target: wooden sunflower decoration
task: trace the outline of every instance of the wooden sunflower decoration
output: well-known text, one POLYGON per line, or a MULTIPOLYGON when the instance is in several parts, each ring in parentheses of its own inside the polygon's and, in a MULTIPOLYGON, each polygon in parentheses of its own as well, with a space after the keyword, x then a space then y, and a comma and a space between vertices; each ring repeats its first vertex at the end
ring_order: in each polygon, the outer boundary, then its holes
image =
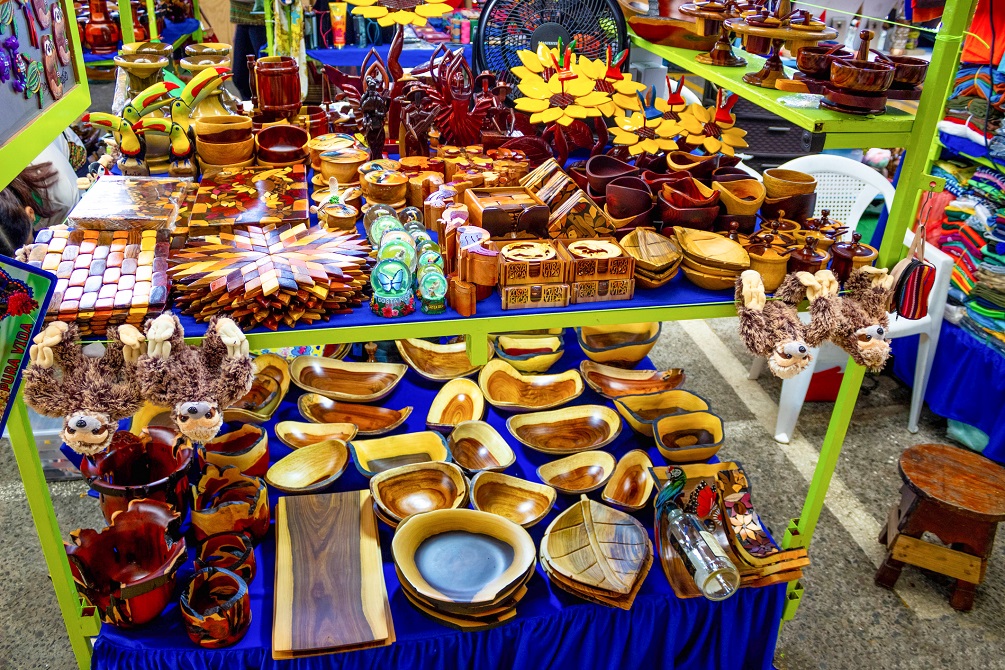
POLYGON ((351 14, 377 20, 379 26, 386 27, 396 24, 400 26, 410 25, 422 27, 426 25, 429 18, 437 18, 454 11, 450 5, 442 3, 428 3, 421 0, 348 0, 354 7, 351 14))
MULTIPOLYGON (((617 117, 615 121, 617 125, 613 130, 613 145, 627 147, 631 156, 637 156, 643 153, 653 154, 674 150, 679 147, 674 138, 682 132, 682 127, 675 121, 666 118, 659 110, 660 98, 651 102, 641 92, 637 95, 642 111, 628 113, 617 117)), ((654 90, 650 88, 650 93, 654 94, 654 90)))
POLYGON ((724 90, 719 88, 716 105, 707 109, 696 103, 689 106, 679 121, 684 133, 682 138, 687 144, 702 148, 709 154, 721 153, 730 156, 735 155, 735 149, 747 147, 747 142, 743 139, 747 132, 735 126, 736 119, 731 110, 739 99, 736 94, 724 95, 724 90))

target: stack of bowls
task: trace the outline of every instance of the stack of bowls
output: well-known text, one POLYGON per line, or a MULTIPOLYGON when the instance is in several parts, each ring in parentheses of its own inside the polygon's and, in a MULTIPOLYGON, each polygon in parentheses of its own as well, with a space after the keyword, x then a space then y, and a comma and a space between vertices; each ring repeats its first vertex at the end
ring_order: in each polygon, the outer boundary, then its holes
POLYGON ((675 227, 674 232, 684 255, 682 268, 687 278, 696 285, 707 290, 719 290, 732 289, 740 273, 750 267, 749 255, 739 243, 723 235, 679 227, 675 227))
POLYGON ((310 136, 307 131, 299 126, 287 125, 277 125, 264 128, 255 136, 255 142, 257 149, 257 164, 264 167, 286 167, 304 163, 308 156, 307 144, 310 136))
POLYGON ((801 224, 811 217, 815 207, 817 180, 811 175, 798 171, 779 168, 771 168, 764 171, 763 178, 765 197, 760 209, 761 216, 765 219, 779 218, 779 212, 783 211, 786 218, 801 224))
POLYGON ((212 171, 217 169, 250 166, 254 164, 255 144, 252 132, 252 120, 246 116, 233 115, 204 117, 195 120, 194 124, 196 149, 203 172, 212 171))

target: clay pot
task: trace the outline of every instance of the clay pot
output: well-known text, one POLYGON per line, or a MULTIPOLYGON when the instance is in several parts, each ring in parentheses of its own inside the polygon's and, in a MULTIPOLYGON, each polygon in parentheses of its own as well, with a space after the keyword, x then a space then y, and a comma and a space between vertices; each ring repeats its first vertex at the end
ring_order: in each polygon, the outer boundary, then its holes
POLYGON ((232 645, 241 640, 247 632, 251 622, 250 596, 247 585, 241 577, 226 569, 214 567, 208 567, 197 571, 185 587, 179 601, 179 607, 187 634, 194 643, 206 649, 216 649, 232 645))
POLYGON ((635 175, 639 174, 639 169, 611 156, 605 155, 598 155, 590 158, 587 162, 585 167, 588 183, 594 194, 606 192, 607 185, 617 177, 635 175))
POLYGON ((881 93, 889 89, 894 80, 895 72, 895 67, 891 64, 854 59, 836 59, 831 62, 830 73, 831 84, 839 88, 859 92, 881 93))
POLYGON ((252 119, 246 116, 234 115, 221 116, 201 117, 194 120, 194 128, 197 140, 201 139, 206 142, 221 143, 242 142, 253 138, 252 126, 252 119))
POLYGON ((838 280, 843 283, 848 280, 852 272, 860 267, 873 264, 878 256, 878 252, 874 247, 860 242, 862 235, 854 232, 852 242, 836 242, 829 248, 833 258, 831 268, 838 280))
POLYGON ((721 195, 720 204, 729 215, 753 216, 760 208, 765 198, 765 186, 756 179, 749 178, 741 180, 722 182, 713 181, 712 188, 721 195))
POLYGON ((665 183, 662 187, 662 194, 666 200, 678 208, 688 208, 711 207, 719 204, 720 198, 720 192, 705 186, 693 178, 687 178, 665 183))
POLYGON ((836 46, 812 46, 799 49, 796 56, 797 67, 799 71, 814 79, 829 80, 831 62, 836 58, 846 59, 853 58, 854 54, 836 46))
POLYGON ((279 125, 262 129, 255 138, 258 161, 272 164, 293 163, 304 160, 307 156, 307 144, 309 137, 308 132, 299 126, 287 125, 279 125))
POLYGON ((816 250, 817 238, 808 237, 803 247, 794 249, 789 256, 789 272, 797 272, 804 271, 812 274, 819 270, 824 269, 830 259, 830 254, 825 251, 816 250))
POLYGON ((811 175, 798 171, 779 168, 769 168, 763 172, 763 182, 767 198, 778 198, 811 193, 815 191, 817 183, 815 178, 811 175))
POLYGON ((622 219, 636 216, 652 209, 653 205, 652 193, 649 187, 641 178, 634 176, 625 176, 614 179, 607 185, 605 206, 610 216, 616 219, 622 219))
POLYGON ((658 197, 659 212, 664 227, 671 226, 679 226, 701 230, 712 231, 714 222, 720 211, 718 206, 695 208, 682 208, 676 207, 667 201, 662 192, 658 197))
POLYGON ((817 193, 809 193, 777 198, 766 197, 760 209, 761 216, 766 219, 773 219, 783 216, 800 224, 808 219, 814 210, 817 198, 817 193))

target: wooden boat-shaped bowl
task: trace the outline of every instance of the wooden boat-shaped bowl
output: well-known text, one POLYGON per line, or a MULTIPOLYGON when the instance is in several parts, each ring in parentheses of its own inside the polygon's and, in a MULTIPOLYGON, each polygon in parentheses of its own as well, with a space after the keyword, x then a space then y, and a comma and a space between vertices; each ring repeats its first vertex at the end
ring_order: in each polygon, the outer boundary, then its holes
POLYGON ((427 415, 426 424, 428 429, 448 433, 457 425, 463 422, 481 420, 485 412, 485 399, 479 387, 474 381, 464 377, 460 377, 447 382, 434 397, 427 415))
POLYGON ((708 411, 696 411, 660 417, 654 424, 654 433, 660 453, 671 463, 688 463, 707 460, 716 454, 722 446, 723 438, 723 423, 720 417, 708 411))
MULTIPOLYGON (((482 367, 471 364, 467 353, 466 342, 462 341, 448 344, 440 344, 420 339, 396 340, 396 345, 401 356, 420 376, 433 381, 446 381, 459 377, 466 377, 478 371, 482 367)), ((494 353, 489 345, 489 357, 494 353)))
POLYGON ((569 495, 577 495, 593 491, 603 486, 611 478, 616 466, 616 460, 610 453, 602 451, 585 451, 542 465, 537 470, 538 478, 561 493, 569 495))
POLYGON ((299 413, 309 421, 320 424, 343 423, 351 423, 357 426, 357 435, 368 436, 382 435, 399 427, 411 413, 413 408, 409 406, 396 410, 388 408, 340 402, 314 393, 300 395, 298 402, 299 413))
POLYGON ((631 511, 642 509, 651 497, 655 483, 649 471, 653 465, 651 460, 645 451, 641 449, 635 449, 625 454, 619 461, 611 478, 607 483, 602 493, 602 500, 622 510, 631 511))
POLYGON ((493 471, 504 470, 515 462, 515 453, 495 428, 483 421, 466 421, 456 425, 448 438, 448 446, 454 460, 466 473, 471 474, 482 471, 493 471))
POLYGON ((719 181, 713 182, 713 188, 721 194, 720 202, 729 215, 747 216, 756 214, 765 200, 765 186, 759 181, 753 178, 730 181, 719 181))
POLYGON ((349 362, 314 356, 298 356, 290 364, 290 371, 293 382, 305 391, 315 393, 338 401, 366 403, 382 399, 391 393, 402 379, 407 370, 407 366, 400 364, 357 362, 349 362))
POLYGON ((205 462, 213 463, 219 466, 235 465, 245 474, 253 476, 263 476, 268 468, 269 461, 268 434, 263 428, 250 424, 245 424, 235 431, 220 434, 205 444, 200 453, 205 462))
POLYGON ((283 444, 292 449, 296 449, 327 440, 335 439, 348 443, 356 436, 358 429, 355 424, 346 422, 342 423, 320 423, 289 421, 283 421, 276 424, 274 428, 275 435, 283 444))
POLYGON ((544 518, 553 508, 557 498, 557 492, 553 487, 528 481, 496 472, 485 471, 478 474, 471 480, 471 504, 475 509, 501 516, 526 528, 530 528, 544 518))
POLYGON ((550 411, 529 413, 511 416, 507 421, 507 429, 519 441, 530 448, 544 453, 565 455, 604 447, 611 442, 620 434, 621 422, 616 412, 608 407, 600 405, 579 405, 550 411))
POLYGON ((657 322, 624 324, 605 326, 585 326, 576 328, 579 344, 588 358, 594 362, 628 368, 634 367, 647 356, 656 343, 661 333, 661 323, 657 322))
POLYGON ((650 187, 638 176, 631 175, 614 178, 607 186, 605 205, 608 212, 614 219, 623 219, 637 216, 650 210, 653 204, 653 197, 650 187))
POLYGON ((716 291, 729 289, 734 287, 736 276, 722 276, 701 271, 685 265, 681 268, 689 281, 697 286, 706 290, 716 291))
POLYGON ((423 598, 436 602, 465 603, 472 605, 491 604, 506 596, 532 569, 536 561, 536 548, 533 540, 527 531, 519 525, 500 516, 477 510, 456 509, 435 511, 411 516, 398 527, 391 544, 393 559, 404 581, 423 598))
POLYGON ((368 440, 355 440, 349 443, 356 466, 360 473, 369 478, 374 475, 400 466, 433 461, 446 462, 452 459, 444 436, 434 431, 415 432, 368 440))
POLYGON ((569 370, 559 374, 539 375, 524 375, 508 363, 499 359, 493 359, 484 366, 479 374, 478 383, 487 401, 498 409, 511 412, 530 412, 554 408, 569 402, 583 393, 584 385, 577 370, 569 370))
POLYGON ((673 390, 619 397, 614 399, 614 404, 621 415, 637 433, 653 438, 653 425, 655 421, 664 415, 705 410, 709 410, 709 404, 704 398, 687 391, 677 389, 673 390))
POLYGON ((606 194, 607 185, 616 178, 622 176, 635 175, 639 173, 640 169, 611 156, 601 154, 590 158, 587 162, 585 168, 589 186, 596 195, 606 194))
POLYGON ((621 396, 645 394, 676 389, 685 381, 685 375, 682 368, 672 368, 664 371, 654 370, 628 370, 598 363, 585 359, 580 365, 580 373, 592 390, 609 399, 614 399, 621 396))
POLYGON ((412 515, 443 509, 455 509, 466 505, 468 500, 468 483, 461 470, 456 464, 445 462, 425 462, 401 466, 375 474, 370 480, 370 491, 382 517, 397 524, 412 515))
POLYGON ((519 371, 527 373, 544 373, 564 354, 564 339, 558 336, 522 336, 504 335, 495 339, 495 353, 498 358, 507 362, 519 371))
POLYGON ((242 398, 224 410, 224 421, 231 421, 260 424, 270 419, 289 390, 291 379, 288 365, 285 359, 275 354, 263 354, 256 357, 253 362, 254 376, 251 390, 242 398))
POLYGON ((308 493, 321 491, 334 483, 347 467, 349 457, 346 443, 339 440, 327 440, 297 449, 271 466, 265 476, 266 482, 272 487, 289 494, 308 493))

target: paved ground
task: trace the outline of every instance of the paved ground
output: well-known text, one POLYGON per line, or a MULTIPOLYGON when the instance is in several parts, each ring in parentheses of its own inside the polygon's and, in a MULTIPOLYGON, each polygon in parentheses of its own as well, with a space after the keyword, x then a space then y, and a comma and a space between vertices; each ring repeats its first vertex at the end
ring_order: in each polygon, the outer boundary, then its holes
MULTIPOLYGON (((807 591, 796 619, 783 626, 775 662, 779 669, 1005 668, 1005 556, 1000 541, 972 613, 956 613, 947 605, 948 579, 907 567, 895 593, 876 587, 871 580, 883 553, 876 539, 888 507, 897 499, 900 483, 895 460, 903 448, 918 442, 944 441, 944 422, 925 411, 920 434, 912 435, 905 430, 910 393, 889 376, 867 379, 811 549, 812 564, 803 579, 807 591)), ((660 366, 683 366, 688 376, 687 387, 707 397, 726 422, 727 445, 720 455, 742 461, 751 476, 759 513, 779 537, 789 518, 798 515, 830 413, 830 404, 807 403, 793 443, 781 446, 770 438, 780 383, 766 375, 756 382, 747 381, 745 371, 750 362, 735 333, 735 319, 666 325, 653 357, 660 366)), ((0 446, 0 526, 5 534, 0 546, 0 669, 73 668, 73 661, 10 449, 0 446)), ((81 499, 87 486, 77 481, 52 486, 59 523, 65 534, 72 528, 100 525, 101 518, 94 501, 81 499)))

